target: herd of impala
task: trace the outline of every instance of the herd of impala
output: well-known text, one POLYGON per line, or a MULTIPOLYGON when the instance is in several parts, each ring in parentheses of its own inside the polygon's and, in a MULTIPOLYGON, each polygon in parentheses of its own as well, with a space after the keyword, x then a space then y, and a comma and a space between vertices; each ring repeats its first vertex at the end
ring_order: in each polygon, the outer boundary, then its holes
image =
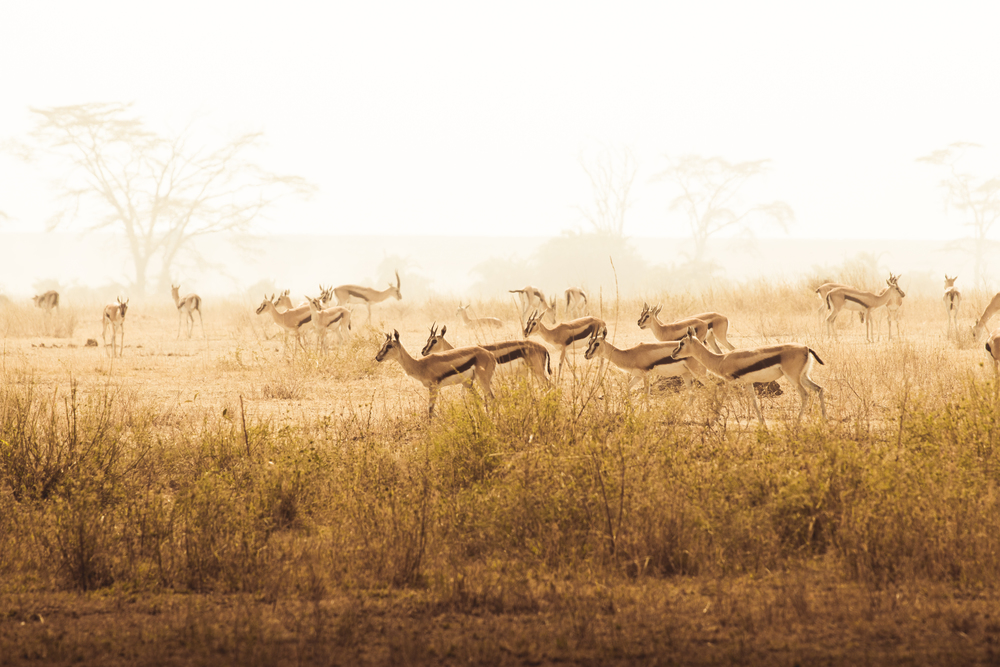
MULTIPOLYGON (((660 321, 661 306, 644 305, 636 325, 651 332, 657 341, 620 349, 607 340, 608 328, 604 320, 587 315, 587 296, 577 287, 565 290, 565 321, 558 322, 556 298, 548 300, 540 289, 530 286, 509 292, 517 296, 523 338, 456 348, 445 339, 447 327, 433 324, 420 357, 411 356, 401 343, 398 331, 386 334, 375 360, 395 359, 407 374, 423 383, 429 390, 428 416, 432 415, 439 388, 462 383, 468 390, 477 382, 488 398, 492 398, 491 382, 496 365, 520 360, 544 384, 552 381, 550 350, 559 354, 556 381, 560 380, 568 349, 586 345, 585 359, 600 356, 631 376, 630 389, 642 384, 648 396, 651 376, 679 377, 688 388, 694 379, 709 376, 746 386, 759 422, 765 422, 752 384, 787 378, 802 397, 798 420, 802 418, 812 390, 818 395, 822 417, 826 418, 824 390, 809 377, 812 360, 824 364, 816 351, 804 345, 784 343, 737 350, 728 342, 729 319, 718 312, 708 312, 669 322, 660 321), (530 339, 537 335, 546 345, 530 339)), ((320 289, 320 295, 294 307, 287 290, 277 297, 265 297, 255 313, 267 312, 287 335, 295 335, 298 346, 304 347, 301 337, 307 325, 317 333, 317 348, 326 349, 326 332, 333 331, 343 343, 351 329, 351 304, 365 304, 370 324, 372 306, 390 298, 402 299, 399 273, 384 291, 352 284, 320 289)), ((866 340, 872 342, 872 311, 886 307, 891 335, 905 293, 898 285, 899 276, 891 274, 878 294, 839 283, 825 283, 815 290, 821 299, 828 335, 836 336, 835 321, 842 310, 856 311, 866 326, 866 340)), ((121 355, 128 300, 104 307, 102 335, 106 348, 108 327, 112 334, 111 356, 121 355)), ((200 297, 194 293, 181 297, 178 286, 170 287, 178 313, 178 338, 186 317, 188 338, 193 334, 195 312, 203 326, 200 297)), ((961 292, 955 287, 956 277, 945 276, 943 300, 950 332, 956 331, 961 292)), ((501 329, 505 324, 497 317, 472 317, 469 306, 460 305, 456 313, 467 327, 501 329)), ((971 328, 977 341, 991 318, 1000 310, 1000 294, 996 295, 971 328)), ((1000 328, 989 334, 985 346, 1000 377, 1000 328)), ((34 298, 35 305, 48 311, 59 310, 59 293, 50 291, 34 298)))

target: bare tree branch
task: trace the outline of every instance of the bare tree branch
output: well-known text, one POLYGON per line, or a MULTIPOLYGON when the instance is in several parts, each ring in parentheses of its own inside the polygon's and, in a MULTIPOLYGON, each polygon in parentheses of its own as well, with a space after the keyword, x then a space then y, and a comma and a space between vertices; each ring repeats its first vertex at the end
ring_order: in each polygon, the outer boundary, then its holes
POLYGON ((606 148, 599 153, 590 164, 581 153, 579 161, 591 184, 593 200, 590 206, 577 206, 583 216, 594 228, 596 232, 620 237, 624 235, 625 214, 631 206, 631 190, 637 170, 635 160, 630 150, 626 148, 616 151, 606 148))
POLYGON ((193 238, 216 233, 245 233, 283 196, 309 196, 315 188, 300 177, 274 174, 261 168, 247 155, 261 144, 263 137, 259 132, 246 133, 216 147, 204 145, 193 148, 193 123, 170 139, 149 131, 127 103, 90 103, 80 105, 30 109, 36 116, 36 125, 30 136, 34 144, 14 146, 25 160, 36 160, 41 152, 63 160, 66 177, 59 186, 64 206, 48 223, 51 229, 85 217, 88 230, 118 229, 125 234, 134 265, 134 284, 139 295, 145 292, 150 267, 158 264, 160 283, 169 283, 171 269, 182 254, 192 252, 193 238))

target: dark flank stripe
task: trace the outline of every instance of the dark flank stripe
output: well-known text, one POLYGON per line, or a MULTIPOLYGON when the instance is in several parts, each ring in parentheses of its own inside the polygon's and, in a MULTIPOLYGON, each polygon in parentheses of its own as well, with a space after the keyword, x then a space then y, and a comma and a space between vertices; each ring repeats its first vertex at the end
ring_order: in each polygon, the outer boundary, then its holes
POLYGON ((498 364, 504 364, 524 357, 525 350, 519 347, 503 352, 488 350, 494 353, 495 358, 498 364))
POLYGON ((765 358, 753 363, 746 367, 735 371, 732 375, 733 380, 738 379, 746 375, 771 367, 780 363, 781 359, 780 355, 776 355, 771 357, 765 358))
POLYGON ((675 359, 669 356, 657 360, 652 363, 645 368, 646 371, 652 371, 655 367, 663 365, 668 365, 676 363, 682 363, 684 359, 675 359))
POLYGON ((303 320, 299 321, 298 325, 296 326, 300 327, 307 323, 311 321, 311 313, 310 315, 305 317, 303 320))
POLYGON ((367 300, 367 298, 363 294, 350 290, 348 290, 348 295, 362 300, 367 300))
POLYGON ((593 325, 591 325, 577 333, 566 339, 564 343, 567 346, 575 342, 584 338, 590 337, 592 334, 593 325))
POLYGON ((845 300, 853 302, 858 304, 866 308, 869 306, 865 302, 855 297, 848 295, 844 295, 845 300))
POLYGON ((327 326, 328 328, 332 325, 339 323, 343 316, 343 312, 339 314, 329 322, 327 326))
POLYGON ((988 341, 985 345, 985 348, 988 353, 992 356, 992 352, 990 343, 988 341))
POLYGON ((472 356, 466 361, 460 365, 452 368, 437 378, 437 382, 439 383, 452 376, 466 372, 476 364, 476 357, 472 356))

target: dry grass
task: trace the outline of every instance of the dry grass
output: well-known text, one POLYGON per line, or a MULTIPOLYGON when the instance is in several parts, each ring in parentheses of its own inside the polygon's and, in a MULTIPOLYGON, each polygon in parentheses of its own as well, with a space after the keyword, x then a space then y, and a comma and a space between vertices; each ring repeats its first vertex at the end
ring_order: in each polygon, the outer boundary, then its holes
MULTIPOLYGON (((373 309, 374 329, 357 317, 352 339, 325 355, 286 347, 273 325, 245 303, 205 304, 207 338, 176 339, 176 314, 169 303, 131 304, 122 359, 82 344, 100 335, 99 307, 76 310, 72 337, 54 338, 43 313, 7 306, 0 386, 0 662, 303 664, 628 663, 975 663, 995 659, 1000 538, 997 386, 980 345, 946 336, 944 309, 932 299, 907 302, 900 339, 865 344, 863 324, 843 316, 835 340, 828 339, 816 315, 816 297, 802 286, 761 283, 707 295, 654 295, 666 316, 716 310, 730 315, 730 340, 739 347, 778 341, 807 342, 825 360, 812 374, 827 390, 830 421, 821 424, 815 400, 801 428, 793 426, 799 400, 795 391, 761 401, 769 426, 759 429, 741 392, 714 384, 686 393, 627 394, 623 374, 575 355, 576 367, 552 390, 507 367, 498 374, 492 406, 456 390, 444 390, 434 422, 425 420, 426 391, 395 365, 373 361, 384 330, 397 328, 408 350, 418 354, 431 322, 446 323, 455 343, 517 335, 517 314, 511 302, 477 303, 477 312, 512 322, 500 335, 471 331, 459 324, 452 301, 381 304, 373 309)), ((619 346, 648 339, 634 324, 643 300, 604 303, 603 313, 619 346)))

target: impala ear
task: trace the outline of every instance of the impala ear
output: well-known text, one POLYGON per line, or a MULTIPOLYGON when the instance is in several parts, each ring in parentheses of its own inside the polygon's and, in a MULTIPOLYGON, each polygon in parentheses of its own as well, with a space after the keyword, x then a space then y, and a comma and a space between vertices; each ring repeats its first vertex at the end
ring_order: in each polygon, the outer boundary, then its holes
POLYGON ((694 328, 695 327, 688 327, 687 336, 691 338, 696 338, 696 332, 694 328))
POLYGON ((394 337, 395 341, 399 342, 400 338, 398 331, 394 329, 394 337))
POLYGON ((446 325, 443 325, 441 329, 441 336, 444 336, 446 332, 447 329, 446 325))
POLYGON ((600 336, 602 339, 606 339, 608 332, 607 326, 603 326, 600 332, 600 336))

